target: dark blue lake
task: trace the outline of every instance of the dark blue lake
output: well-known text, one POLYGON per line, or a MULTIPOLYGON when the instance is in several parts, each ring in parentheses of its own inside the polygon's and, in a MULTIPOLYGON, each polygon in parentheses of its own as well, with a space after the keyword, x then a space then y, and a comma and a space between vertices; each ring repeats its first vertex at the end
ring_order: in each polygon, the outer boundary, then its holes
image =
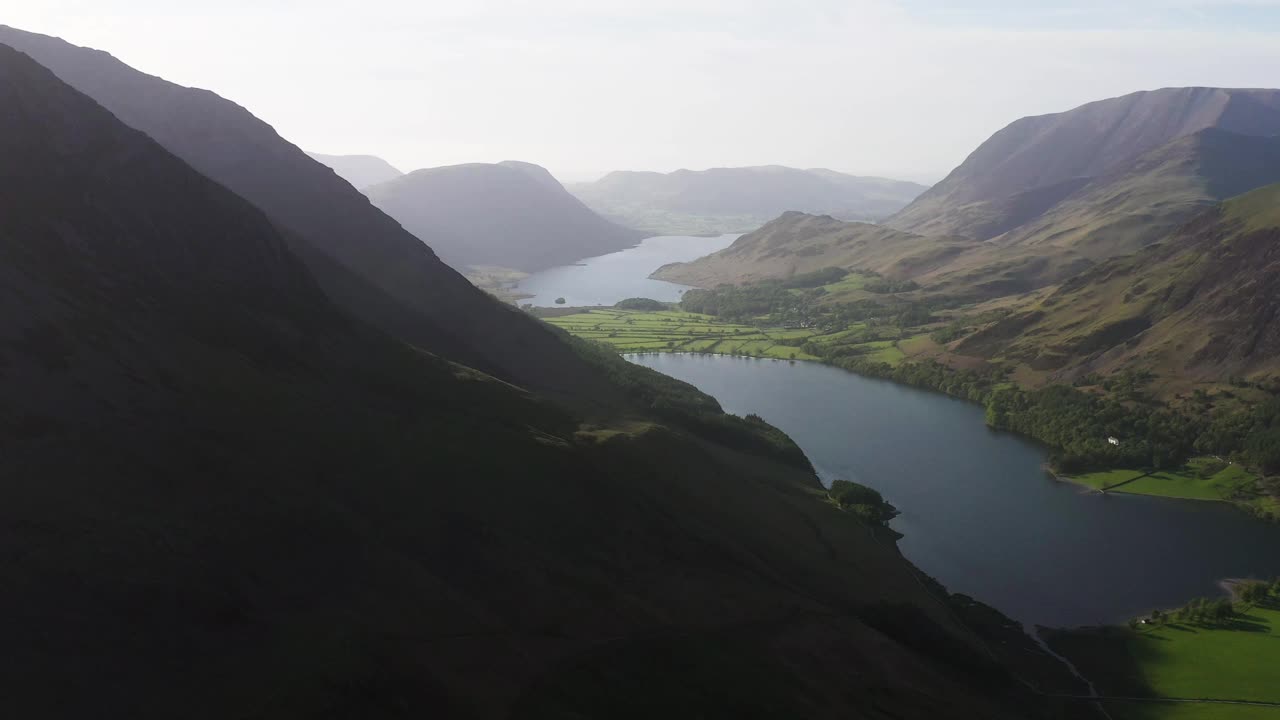
POLYGON ((1095 493, 1051 479, 1044 471, 1045 449, 1016 435, 989 430, 980 406, 937 394, 864 377, 824 365, 722 356, 650 354, 627 359, 690 383, 717 398, 729 413, 756 413, 790 434, 810 457, 825 481, 845 477, 875 488, 903 512, 891 524, 905 535, 899 546, 911 561, 955 592, 968 594, 1029 625, 1066 626, 1120 622, 1149 609, 1180 605, 1192 597, 1221 594, 1218 582, 1226 577, 1280 577, 1280 526, 1259 521, 1226 504, 1095 493))

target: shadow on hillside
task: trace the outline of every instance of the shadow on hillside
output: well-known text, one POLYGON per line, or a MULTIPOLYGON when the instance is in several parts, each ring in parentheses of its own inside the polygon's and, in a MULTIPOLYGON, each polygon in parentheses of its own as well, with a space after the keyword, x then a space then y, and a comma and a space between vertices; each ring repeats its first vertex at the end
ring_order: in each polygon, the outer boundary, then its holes
POLYGON ((1133 631, 1119 627, 1094 627, 1068 630, 1043 629, 1040 633, 1051 649, 1067 658, 1076 666, 1077 670, 1092 682, 1100 695, 1139 697, 1152 697, 1156 696, 1142 669, 1142 665, 1134 654, 1133 631))

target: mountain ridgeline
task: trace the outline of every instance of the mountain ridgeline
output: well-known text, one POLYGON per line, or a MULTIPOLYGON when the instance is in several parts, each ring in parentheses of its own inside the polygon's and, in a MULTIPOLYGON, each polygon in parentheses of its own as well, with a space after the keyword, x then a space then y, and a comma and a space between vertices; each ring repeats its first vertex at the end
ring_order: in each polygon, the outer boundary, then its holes
POLYGON ((894 235, 855 224, 837 226, 828 220, 785 217, 763 235, 748 236, 750 244, 767 241, 767 248, 753 253, 760 263, 745 263, 743 252, 732 248, 688 267, 663 270, 663 278, 692 281, 702 286, 779 276, 824 264, 883 272, 918 282, 930 294, 975 301, 1017 294, 1058 283, 1102 261, 1136 252, 1228 198, 1280 180, 1280 91, 1185 88, 1145 92, 1089 104, 1068 112, 1019 120, 992 137, 946 178, 883 224, 904 234, 894 235), (858 252, 849 252, 847 244, 858 239, 858 252))
POLYGON ((874 177, 860 177, 823 169, 804 170, 778 166, 716 168, 702 171, 680 170, 671 173, 615 171, 594 182, 573 184, 569 189, 592 208, 627 225, 665 234, 744 232, 754 229, 783 212, 794 211, 827 214, 850 220, 877 220, 900 210, 927 188, 914 183, 874 177))
POLYGON ((331 168, 341 177, 346 180, 355 188, 362 189, 401 177, 404 173, 381 158, 369 155, 328 155, 311 152, 307 154, 317 161, 331 168))
POLYGON ((1094 102, 1066 112, 1020 119, 988 139, 946 178, 886 222, 896 228, 930 235, 960 235, 984 240, 995 237, 1038 216, 1090 180, 1113 175, 1140 156, 1163 145, 1211 127, 1242 135, 1269 136, 1280 133, 1280 90, 1240 90, 1199 87, 1163 89, 1094 102))
POLYGON ((496 164, 476 163, 419 170, 365 190, 373 203, 417 236, 427 239, 445 261, 456 268, 499 267, 532 272, 632 247, 649 234, 606 221, 567 192, 545 169, 530 163, 509 161, 496 164))
POLYGON ((614 394, 601 372, 586 365, 555 333, 479 290, 444 262, 425 244, 371 204, 368 199, 332 171, 277 134, 275 130, 242 107, 206 90, 182 87, 131 68, 105 52, 75 46, 59 39, 0 26, 0 41, 26 53, 70 85, 98 102, 127 125, 142 131, 197 170, 259 207, 281 228, 291 250, 302 259, 323 290, 341 310, 400 339, 517 384, 577 402, 611 398, 614 394))
POLYGON ((4 27, 0 38, 41 59, 0 46, 0 393, 0 531, 10 552, 0 626, 7 641, 0 686, 6 709, 27 717, 779 717, 1059 717, 1061 709, 1025 690, 876 530, 829 503, 799 448, 760 420, 733 418, 696 390, 579 343, 483 296, 340 178, 229 101, 141 74, 102 53, 4 27))

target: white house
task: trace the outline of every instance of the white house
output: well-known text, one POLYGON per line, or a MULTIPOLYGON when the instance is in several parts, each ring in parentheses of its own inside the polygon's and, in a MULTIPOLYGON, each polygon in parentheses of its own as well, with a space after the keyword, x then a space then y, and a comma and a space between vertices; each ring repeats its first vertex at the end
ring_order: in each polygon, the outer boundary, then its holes
POLYGON ((1120 440, 1114 436, 1109 436, 1107 440, 1111 445, 1120 446, 1120 440))

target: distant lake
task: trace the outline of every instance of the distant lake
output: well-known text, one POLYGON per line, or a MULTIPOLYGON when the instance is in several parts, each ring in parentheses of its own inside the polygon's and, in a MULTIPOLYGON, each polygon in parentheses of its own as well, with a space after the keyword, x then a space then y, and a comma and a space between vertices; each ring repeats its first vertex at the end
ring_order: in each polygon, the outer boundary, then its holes
POLYGON ((825 482, 842 477, 876 488, 903 513, 891 525, 905 536, 899 544, 905 556, 954 592, 970 595, 1029 625, 1064 627, 1119 622, 1154 608, 1179 606, 1194 597, 1220 595, 1219 580, 1229 577, 1271 578, 1280 575, 1280 526, 1261 522, 1226 504, 1091 492, 1049 478, 1042 468, 1047 451, 1020 437, 987 428, 982 407, 942 395, 853 374, 826 365, 708 355, 651 354, 627 356, 631 361, 688 382, 717 398, 727 411, 737 414, 757 413, 792 436, 810 457, 825 482))
POLYGON ((716 237, 660 236, 646 239, 633 248, 584 260, 578 264, 553 268, 529 275, 513 291, 534 296, 518 302, 543 307, 554 307, 556 298, 564 297, 567 306, 610 305, 629 297, 645 297, 666 302, 678 301, 681 294, 688 286, 648 278, 659 267, 669 263, 690 261, 724 249, 740 235, 730 234, 716 237))

